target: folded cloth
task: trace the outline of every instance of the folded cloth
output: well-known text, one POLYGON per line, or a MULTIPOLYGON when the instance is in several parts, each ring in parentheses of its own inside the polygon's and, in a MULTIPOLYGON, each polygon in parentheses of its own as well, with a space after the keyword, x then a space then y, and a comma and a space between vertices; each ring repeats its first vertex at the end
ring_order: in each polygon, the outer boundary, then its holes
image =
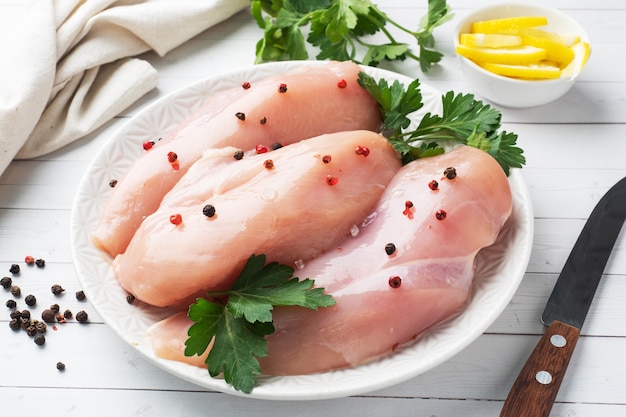
POLYGON ((12 159, 34 158, 56 150, 90 133, 115 116, 156 86, 158 78, 156 70, 147 62, 135 57, 139 54, 152 50, 161 56, 208 28, 226 19, 249 5, 248 0, 31 0, 27 6, 20 5, 21 19, 8 28, 5 22, 0 39, 0 174, 4 171, 12 159))

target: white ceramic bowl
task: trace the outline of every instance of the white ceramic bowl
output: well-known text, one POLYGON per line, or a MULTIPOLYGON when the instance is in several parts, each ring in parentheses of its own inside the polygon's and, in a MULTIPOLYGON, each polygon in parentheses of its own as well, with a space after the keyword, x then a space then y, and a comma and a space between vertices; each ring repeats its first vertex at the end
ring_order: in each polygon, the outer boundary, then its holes
MULTIPOLYGON (((489 72, 465 57, 459 56, 461 70, 468 83, 473 87, 474 91, 493 103, 506 107, 515 108, 526 108, 546 104, 563 96, 574 84, 579 73, 574 74, 573 76, 550 80, 521 80, 502 76, 489 72)), ((590 37, 583 27, 570 17, 555 9, 534 5, 510 3, 487 6, 474 10, 459 22, 456 28, 454 41, 456 49, 461 33, 469 33, 473 22, 500 18, 526 16, 546 16, 548 20, 548 26, 541 27, 541 29, 562 34, 578 35, 582 41, 590 43, 590 37)))

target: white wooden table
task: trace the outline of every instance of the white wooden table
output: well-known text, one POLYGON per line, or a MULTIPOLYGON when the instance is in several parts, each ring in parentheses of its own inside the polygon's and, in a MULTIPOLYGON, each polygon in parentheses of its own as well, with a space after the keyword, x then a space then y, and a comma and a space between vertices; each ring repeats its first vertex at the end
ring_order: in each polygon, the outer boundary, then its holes
MULTIPOLYGON (((542 2, 565 10, 587 28, 592 40, 592 56, 578 83, 564 98, 552 104, 527 110, 502 109, 505 128, 517 132, 528 161, 523 172, 531 193, 535 216, 535 244, 525 277, 509 306, 486 333, 450 361, 406 383, 358 397, 312 402, 278 402, 247 399, 204 390, 177 378, 150 364, 129 345, 121 341, 87 303, 77 301, 73 293, 81 289, 70 256, 69 226, 73 196, 91 159, 111 134, 146 105, 165 94, 204 77, 253 64, 255 43, 261 33, 246 10, 195 38, 162 58, 147 53, 146 57, 161 72, 160 86, 122 115, 84 139, 56 153, 34 160, 13 162, 0 178, 0 276, 8 275, 11 263, 21 263, 23 271, 17 280, 24 294, 37 294, 39 307, 58 302, 75 312, 85 309, 90 315, 90 324, 67 323, 47 332, 47 343, 42 349, 23 333, 9 329, 9 310, 0 315, 0 416, 248 416, 422 416, 426 417, 497 416, 513 380, 544 329, 538 320, 557 276, 590 211, 606 189, 626 175, 626 29, 626 3, 621 0, 552 0, 542 2), (24 267, 25 254, 45 259, 46 268, 24 267), (54 298, 49 287, 57 282, 67 290, 61 299, 54 298), (59 360, 67 366, 63 373, 55 368, 59 360)), ((607 267, 551 416, 624 417, 626 411, 626 233, 622 233, 607 267)), ((457 20, 485 0, 449 0, 457 18, 436 31, 438 47, 447 55, 440 67, 423 76, 413 63, 386 66, 443 90, 474 92, 463 80, 452 47, 452 32, 457 20)), ((377 1, 394 18, 409 25, 425 12, 426 0, 377 1)), ((21 7, 19 0, 0 1, 0 14, 9 7, 21 7)), ((0 288, 1 309, 10 294, 0 288)))

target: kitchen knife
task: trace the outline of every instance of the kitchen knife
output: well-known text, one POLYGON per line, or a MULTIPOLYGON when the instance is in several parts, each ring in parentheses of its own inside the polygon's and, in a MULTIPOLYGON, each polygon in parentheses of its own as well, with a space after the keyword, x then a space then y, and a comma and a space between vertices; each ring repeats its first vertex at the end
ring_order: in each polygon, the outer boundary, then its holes
POLYGON ((623 178, 604 195, 593 210, 570 254, 556 283, 542 316, 542 323, 549 327, 531 354, 512 387, 504 404, 500 417, 548 417, 558 392, 592 300, 610 254, 626 217, 626 178, 623 178))

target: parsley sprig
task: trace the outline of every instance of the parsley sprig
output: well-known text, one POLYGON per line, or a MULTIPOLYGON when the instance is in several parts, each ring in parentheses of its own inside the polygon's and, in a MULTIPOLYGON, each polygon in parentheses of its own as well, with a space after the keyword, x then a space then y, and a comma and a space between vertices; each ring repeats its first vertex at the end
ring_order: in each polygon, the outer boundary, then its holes
POLYGON ((414 80, 406 87, 397 80, 390 84, 384 79, 377 81, 370 75, 360 71, 358 83, 368 91, 378 103, 383 116, 383 133, 402 156, 404 164, 422 157, 432 156, 443 153, 445 142, 460 143, 478 148, 488 153, 496 159, 507 175, 512 167, 521 168, 526 162, 522 149, 516 146, 517 137, 515 133, 500 131, 501 123, 501 113, 494 108, 475 99, 473 94, 456 94, 450 91, 442 96, 443 111, 441 115, 427 113, 419 122, 418 126, 412 130, 406 130, 412 124, 409 115, 422 108, 423 104, 419 78, 414 80))
POLYGON ((291 267, 273 262, 266 265, 266 255, 253 255, 248 260, 240 275, 230 290, 221 292, 212 292, 207 294, 207 298, 199 298, 189 307, 188 316, 194 322, 189 329, 185 352, 185 356, 202 355, 213 339, 213 345, 205 362, 208 366, 209 374, 214 377, 223 374, 225 381, 244 393, 250 393, 256 384, 257 376, 262 372, 257 358, 267 356, 267 343, 265 337, 273 333, 272 311, 275 306, 299 306, 313 310, 334 305, 336 301, 329 295, 325 294, 323 288, 313 288, 314 280, 308 279, 300 280, 293 276, 294 271, 291 267))
POLYGON ((404 60, 408 57, 419 62, 421 69, 425 72, 442 59, 443 54, 434 49, 435 43, 433 32, 435 28, 450 20, 453 16, 445 0, 428 0, 428 13, 421 18, 417 31, 410 30, 392 19, 369 0, 253 0, 251 7, 252 15, 264 34, 256 46, 256 62, 274 61, 287 59, 298 60, 308 59, 307 42, 319 49, 317 60, 329 59, 343 61, 349 60, 366 65, 375 66, 384 60, 404 60), (414 53, 408 43, 398 41, 392 32, 394 28, 414 38, 419 50, 418 54, 414 53), (379 44, 371 41, 376 34, 381 34, 388 42, 379 44))

